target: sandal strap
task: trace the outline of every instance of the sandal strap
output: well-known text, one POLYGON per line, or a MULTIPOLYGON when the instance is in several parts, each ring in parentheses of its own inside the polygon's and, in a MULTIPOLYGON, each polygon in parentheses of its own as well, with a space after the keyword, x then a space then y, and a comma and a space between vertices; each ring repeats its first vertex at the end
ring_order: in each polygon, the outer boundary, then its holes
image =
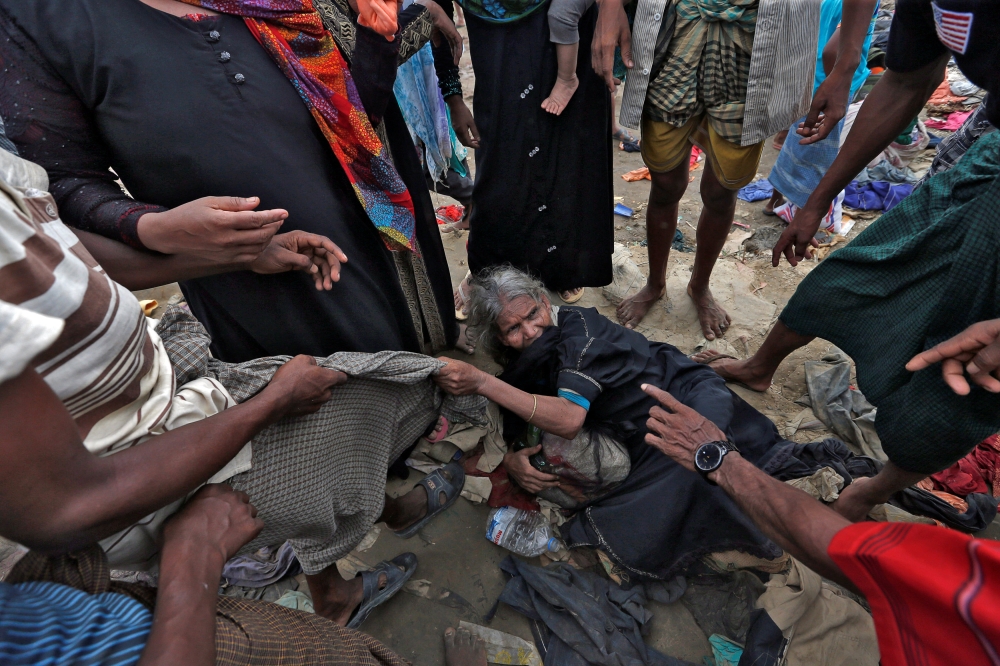
POLYGON ((428 499, 428 507, 427 511, 428 515, 432 513, 441 507, 440 494, 443 490, 446 496, 446 501, 452 497, 454 491, 461 492, 461 488, 456 488, 452 482, 454 477, 450 480, 445 477, 443 471, 448 466, 434 471, 419 481, 418 484, 424 486, 428 499))

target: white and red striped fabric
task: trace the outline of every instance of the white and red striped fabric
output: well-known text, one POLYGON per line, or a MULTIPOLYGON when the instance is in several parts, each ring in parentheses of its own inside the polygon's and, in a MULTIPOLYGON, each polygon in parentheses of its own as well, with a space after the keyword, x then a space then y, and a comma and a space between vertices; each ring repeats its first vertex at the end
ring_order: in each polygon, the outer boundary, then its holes
POLYGON ((964 55, 968 46, 974 15, 970 12, 957 12, 940 8, 936 3, 932 3, 937 34, 941 42, 953 52, 964 55))

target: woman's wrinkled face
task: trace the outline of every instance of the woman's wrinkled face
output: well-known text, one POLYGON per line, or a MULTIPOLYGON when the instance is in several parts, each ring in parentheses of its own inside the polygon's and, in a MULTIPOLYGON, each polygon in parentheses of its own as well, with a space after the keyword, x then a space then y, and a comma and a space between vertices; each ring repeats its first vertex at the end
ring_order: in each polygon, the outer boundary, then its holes
POLYGON ((543 294, 541 304, 528 296, 522 296, 514 299, 507 303, 497 320, 499 342, 505 346, 518 350, 522 350, 526 348, 543 333, 546 328, 552 325, 551 306, 547 298, 543 294))

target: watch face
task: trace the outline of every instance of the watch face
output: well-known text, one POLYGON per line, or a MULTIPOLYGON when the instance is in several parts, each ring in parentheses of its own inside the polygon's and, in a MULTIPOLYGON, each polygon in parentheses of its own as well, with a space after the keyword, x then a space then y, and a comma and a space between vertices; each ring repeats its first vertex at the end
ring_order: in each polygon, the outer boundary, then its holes
POLYGON ((697 468, 705 472, 709 472, 715 470, 721 463, 723 455, 721 447, 714 443, 708 443, 701 446, 696 452, 694 461, 697 468))

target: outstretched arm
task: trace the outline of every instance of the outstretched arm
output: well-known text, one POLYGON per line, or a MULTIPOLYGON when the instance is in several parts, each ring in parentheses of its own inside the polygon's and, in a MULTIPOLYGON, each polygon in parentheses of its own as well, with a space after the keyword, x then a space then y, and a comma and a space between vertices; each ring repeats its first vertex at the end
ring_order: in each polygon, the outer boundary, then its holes
MULTIPOLYGON (((765 535, 822 576, 854 589, 853 585, 827 553, 829 543, 837 532, 850 525, 849 521, 800 490, 772 478, 736 453, 729 453, 724 458, 721 466, 709 475, 737 504, 765 535)), ((650 431, 645 441, 696 474, 693 455, 703 443, 726 440, 725 434, 697 412, 681 403, 668 393, 650 385, 644 385, 643 390, 659 401, 662 407, 652 407, 647 425, 650 431)))
POLYGON ((0 386, 0 461, 0 501, 7 509, 0 517, 0 533, 39 551, 71 550, 105 538, 192 491, 223 467, 258 431, 286 416, 315 411, 330 397, 330 387, 345 380, 344 374, 316 366, 312 357, 300 356, 283 366, 260 394, 217 415, 177 428, 117 454, 101 457, 91 454, 83 445, 75 423, 52 390, 32 368, 0 386))
POLYGON ((867 164, 891 143, 919 112, 941 80, 949 55, 945 54, 920 68, 904 74, 887 69, 862 106, 845 143, 836 159, 807 202, 781 236, 773 251, 772 264, 778 266, 782 253, 793 267, 803 259, 811 257, 813 238, 822 219, 827 213, 833 200, 867 164))
POLYGON ((448 364, 432 378, 445 392, 455 395, 466 395, 477 394, 483 396, 505 408, 544 431, 570 440, 578 435, 586 417, 586 410, 564 398, 529 394, 465 362, 446 358, 439 358, 448 364))
POLYGON ((855 71, 860 63, 863 46, 878 0, 844 0, 841 25, 838 30, 839 34, 835 62, 828 75, 814 95, 809 112, 798 133, 805 138, 800 140, 801 145, 823 140, 845 116, 850 99, 850 91, 855 71))
POLYGON ((329 290, 340 277, 340 265, 348 260, 346 256, 329 238, 301 231, 294 231, 269 238, 262 250, 258 247, 248 248, 245 256, 228 257, 213 257, 189 254, 166 254, 146 252, 96 234, 77 230, 76 234, 83 245, 113 280, 131 290, 145 289, 184 280, 233 271, 248 270, 264 274, 270 274, 298 270, 310 273, 318 290, 329 290))

